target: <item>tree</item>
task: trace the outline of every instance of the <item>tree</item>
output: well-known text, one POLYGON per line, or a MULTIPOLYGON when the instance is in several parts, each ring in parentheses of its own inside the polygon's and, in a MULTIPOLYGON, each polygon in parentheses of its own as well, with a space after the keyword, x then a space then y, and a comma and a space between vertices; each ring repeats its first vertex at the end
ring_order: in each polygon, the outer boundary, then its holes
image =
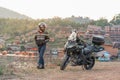
POLYGON ((104 18, 99 18, 101 19, 97 20, 95 24, 98 26, 104 27, 109 25, 108 20, 104 18))
POLYGON ((20 47, 22 52, 23 51, 25 50, 25 47, 23 46, 20 47))
POLYGON ((111 23, 115 25, 120 25, 120 14, 117 15, 116 14, 110 22, 111 23))

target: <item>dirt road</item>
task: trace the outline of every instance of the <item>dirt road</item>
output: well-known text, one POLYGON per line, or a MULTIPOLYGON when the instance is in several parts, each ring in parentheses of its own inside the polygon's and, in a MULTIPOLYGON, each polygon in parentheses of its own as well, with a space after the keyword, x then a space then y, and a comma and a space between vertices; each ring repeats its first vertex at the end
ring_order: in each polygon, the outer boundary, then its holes
MULTIPOLYGON (((69 66, 63 71, 61 71, 57 65, 47 64, 45 69, 44 70, 40 70, 36 69, 36 64, 33 62, 23 62, 16 61, 14 62, 9 63, 9 65, 7 65, 7 69, 5 73, 2 75, 0 75, 0 80, 120 80, 120 62, 116 61, 117 62, 96 62, 96 63, 93 69, 91 70, 81 70, 83 69, 79 66, 74 67, 70 66, 69 66)), ((6 61, 5 61, 6 63, 8 62, 6 61)))

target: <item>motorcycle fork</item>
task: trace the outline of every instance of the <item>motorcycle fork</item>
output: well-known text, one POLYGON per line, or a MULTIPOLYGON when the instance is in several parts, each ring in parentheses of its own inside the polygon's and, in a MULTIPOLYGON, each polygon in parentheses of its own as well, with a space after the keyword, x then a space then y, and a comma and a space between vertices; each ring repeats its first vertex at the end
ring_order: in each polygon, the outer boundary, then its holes
POLYGON ((80 55, 83 61, 83 65, 86 64, 87 64, 87 60, 84 54, 84 50, 82 48, 80 55))

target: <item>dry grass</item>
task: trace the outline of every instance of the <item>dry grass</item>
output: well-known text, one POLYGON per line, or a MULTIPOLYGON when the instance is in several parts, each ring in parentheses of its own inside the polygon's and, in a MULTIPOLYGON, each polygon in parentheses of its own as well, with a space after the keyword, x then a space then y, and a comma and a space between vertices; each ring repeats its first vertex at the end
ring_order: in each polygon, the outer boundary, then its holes
POLYGON ((46 67, 44 70, 40 70, 36 69, 36 64, 37 66, 36 61, 38 59, 33 58, 35 59, 25 58, 26 59, 22 58, 15 58, 11 57, 13 58, 8 57, 10 58, 4 57, 0 57, 0 65, 6 66, 4 67, 4 71, 3 75, 0 75, 0 80, 120 80, 120 62, 96 62, 96 63, 93 69, 88 71, 86 70, 81 70, 83 69, 79 66, 74 67, 70 66, 69 66, 63 71, 62 72, 59 68, 59 63, 60 62, 56 63, 57 60, 52 62, 51 64, 51 62, 47 62, 46 67))

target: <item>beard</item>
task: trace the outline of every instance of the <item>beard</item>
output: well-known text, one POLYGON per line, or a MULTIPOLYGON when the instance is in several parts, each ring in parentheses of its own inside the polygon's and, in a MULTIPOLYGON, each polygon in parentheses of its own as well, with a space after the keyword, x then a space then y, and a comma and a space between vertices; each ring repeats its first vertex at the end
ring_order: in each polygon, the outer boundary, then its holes
POLYGON ((44 29, 39 29, 43 32, 46 30, 44 29))

